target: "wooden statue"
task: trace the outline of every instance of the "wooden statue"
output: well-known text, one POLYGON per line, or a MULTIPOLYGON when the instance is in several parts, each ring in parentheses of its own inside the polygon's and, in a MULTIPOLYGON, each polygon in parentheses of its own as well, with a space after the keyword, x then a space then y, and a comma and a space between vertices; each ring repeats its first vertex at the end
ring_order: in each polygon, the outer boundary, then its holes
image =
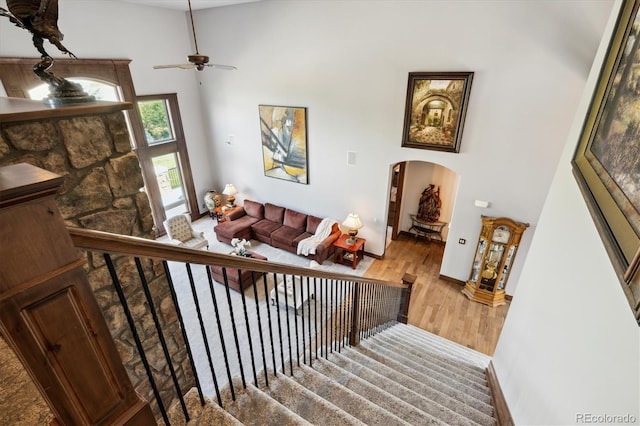
POLYGON ((436 188, 434 184, 430 184, 429 187, 424 190, 420 199, 417 217, 419 219, 428 222, 437 222, 440 216, 441 201, 439 195, 439 187, 436 188))

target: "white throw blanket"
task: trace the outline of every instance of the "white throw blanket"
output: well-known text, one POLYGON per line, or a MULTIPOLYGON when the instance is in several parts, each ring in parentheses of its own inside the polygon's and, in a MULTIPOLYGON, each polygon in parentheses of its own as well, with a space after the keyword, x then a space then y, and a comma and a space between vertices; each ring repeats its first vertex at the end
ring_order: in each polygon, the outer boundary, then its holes
POLYGON ((299 242, 297 248, 297 255, 307 255, 316 253, 316 247, 330 235, 333 226, 337 221, 333 219, 328 218, 324 218, 320 223, 317 228, 315 234, 299 242))

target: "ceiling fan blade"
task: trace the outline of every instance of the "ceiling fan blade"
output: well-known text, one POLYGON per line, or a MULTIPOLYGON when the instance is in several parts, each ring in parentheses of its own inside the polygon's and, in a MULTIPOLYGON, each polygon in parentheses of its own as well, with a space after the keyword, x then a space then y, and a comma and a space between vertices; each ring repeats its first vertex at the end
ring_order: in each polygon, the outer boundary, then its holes
POLYGON ((185 69, 191 69, 195 68, 195 65, 190 63, 184 63, 182 64, 161 65, 157 65, 152 68, 157 69, 178 68, 185 69))
POLYGON ((205 66, 211 67, 216 69, 231 70, 237 70, 237 67, 229 65, 215 64, 205 64, 205 66))
POLYGON ((183 64, 159 65, 152 67, 155 69, 178 68, 185 69, 196 69, 201 72, 205 66, 219 69, 230 70, 238 69, 234 66, 217 64, 209 64, 209 57, 205 55, 201 55, 198 51, 198 47, 191 5, 191 0, 188 0, 189 12, 190 19, 194 42, 196 51, 195 54, 189 55, 187 57, 189 63, 183 64))

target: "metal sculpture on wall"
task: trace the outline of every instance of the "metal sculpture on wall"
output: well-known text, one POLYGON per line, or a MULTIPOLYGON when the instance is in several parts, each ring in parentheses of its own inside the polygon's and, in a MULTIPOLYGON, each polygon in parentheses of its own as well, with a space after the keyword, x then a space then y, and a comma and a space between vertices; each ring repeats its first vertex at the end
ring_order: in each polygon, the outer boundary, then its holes
POLYGON ((45 103, 52 105, 95 101, 94 97, 87 94, 80 85, 55 76, 49 69, 53 66, 54 61, 44 48, 44 40, 47 40, 61 51, 71 57, 76 58, 61 42, 64 36, 57 27, 58 13, 58 0, 6 0, 8 10, 0 7, 0 15, 7 17, 13 24, 30 32, 33 36, 33 43, 41 56, 41 60, 33 68, 34 73, 50 87, 50 96, 44 99, 45 103))

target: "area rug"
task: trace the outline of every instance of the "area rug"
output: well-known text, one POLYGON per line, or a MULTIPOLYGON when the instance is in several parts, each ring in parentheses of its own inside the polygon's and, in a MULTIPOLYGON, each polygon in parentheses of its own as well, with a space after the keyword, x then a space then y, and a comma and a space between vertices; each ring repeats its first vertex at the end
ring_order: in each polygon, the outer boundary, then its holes
MULTIPOLYGON (((269 274, 265 281, 261 276, 257 279, 255 288, 249 287, 242 293, 226 289, 224 285, 215 281, 210 286, 206 268, 201 265, 190 265, 189 270, 183 263, 169 262, 169 267, 197 372, 204 393, 211 398, 215 395, 214 371, 218 388, 224 387, 228 382, 228 375, 244 374, 248 383, 254 381, 254 373, 266 369, 289 369, 288 359, 295 360, 304 350, 308 353, 310 347, 323 346, 322 341, 328 337, 321 335, 321 331, 329 321, 335 321, 336 326, 342 319, 342 300, 349 300, 347 285, 331 280, 316 281, 315 297, 296 312, 281 301, 278 306, 271 303, 268 294, 283 277, 269 274), (220 319, 221 327, 217 326, 216 318, 220 319), (266 319, 271 317, 271 327, 266 319), (193 277, 193 286, 188 276, 193 277)), ((250 249, 266 257, 269 261, 306 268, 310 267, 310 260, 252 239, 250 249)), ((213 228, 217 222, 206 217, 193 223, 193 229, 204 233, 209 242, 209 251, 228 254, 233 248, 216 240, 213 228)), ((373 258, 365 257, 355 269, 327 260, 321 265, 314 265, 317 269, 343 274, 362 276, 373 262, 373 258)), ((158 240, 168 242, 167 236, 158 240)))

